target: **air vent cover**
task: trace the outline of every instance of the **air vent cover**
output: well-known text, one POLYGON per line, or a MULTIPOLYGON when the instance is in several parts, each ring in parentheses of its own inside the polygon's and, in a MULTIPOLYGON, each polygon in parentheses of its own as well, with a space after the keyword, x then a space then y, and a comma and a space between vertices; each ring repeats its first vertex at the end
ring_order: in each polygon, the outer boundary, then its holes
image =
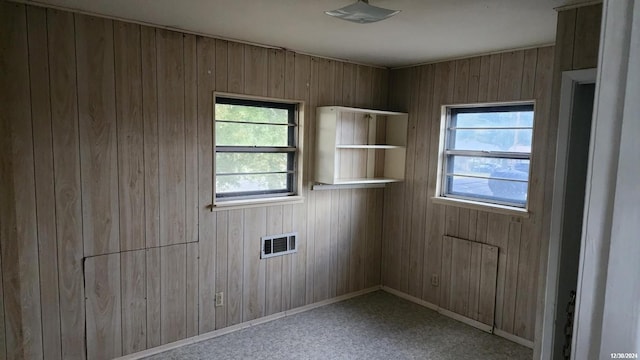
POLYGON ((293 253, 297 252, 296 241, 297 233, 287 233, 285 234, 273 235, 261 237, 261 259, 293 253))

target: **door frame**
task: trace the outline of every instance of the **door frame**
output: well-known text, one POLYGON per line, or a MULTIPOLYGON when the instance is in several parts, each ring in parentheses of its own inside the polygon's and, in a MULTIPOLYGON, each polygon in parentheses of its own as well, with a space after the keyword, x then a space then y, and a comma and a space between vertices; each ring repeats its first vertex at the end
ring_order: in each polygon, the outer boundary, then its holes
MULTIPOLYGON (((541 359, 551 359, 554 339, 554 321, 557 307, 556 300, 558 292, 561 244, 561 237, 564 220, 564 201, 570 139, 571 120, 573 115, 573 104, 576 85, 596 83, 596 68, 579 70, 563 71, 562 77, 558 123, 558 129, 554 178, 549 244, 545 287, 543 317, 541 341, 541 359)), ((591 132, 593 135, 595 120, 592 124, 591 132)))

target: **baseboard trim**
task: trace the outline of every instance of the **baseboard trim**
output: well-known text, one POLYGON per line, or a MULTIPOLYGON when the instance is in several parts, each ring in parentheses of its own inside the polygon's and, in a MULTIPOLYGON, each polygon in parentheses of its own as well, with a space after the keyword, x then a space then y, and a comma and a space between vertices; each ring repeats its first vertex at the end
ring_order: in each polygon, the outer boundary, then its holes
POLYGON ((466 317, 464 316, 439 307, 439 306, 421 299, 397 290, 382 285, 382 290, 417 304, 438 312, 443 315, 489 333, 493 333, 493 329, 491 326, 466 317))
POLYGON ((381 286, 382 290, 417 304, 438 312, 445 316, 446 316, 486 332, 490 333, 526 347, 533 349, 534 345, 534 342, 509 333, 491 326, 463 316, 440 307, 436 305, 400 291, 385 286, 381 286))
POLYGON ((383 288, 379 285, 369 288, 339 296, 329 299, 306 305, 289 310, 266 316, 253 320, 248 321, 238 324, 229 326, 224 328, 181 340, 127 355, 115 359, 118 360, 132 360, 139 359, 164 352, 187 345, 207 340, 237 331, 268 322, 307 311, 327 305, 343 301, 352 298, 376 291, 383 288))
POLYGON ((513 334, 511 334, 502 330, 495 328, 493 333, 496 335, 516 343, 529 348, 532 349, 534 348, 534 342, 523 338, 513 334))
POLYGON ((480 330, 490 333, 494 333, 494 328, 491 326, 480 322, 475 320, 453 312, 442 308, 437 311, 443 315, 464 323, 480 330))
POLYGON ((399 297, 415 303, 435 311, 439 311, 439 307, 436 305, 413 296, 397 290, 386 286, 382 286, 381 289, 384 291, 399 297))

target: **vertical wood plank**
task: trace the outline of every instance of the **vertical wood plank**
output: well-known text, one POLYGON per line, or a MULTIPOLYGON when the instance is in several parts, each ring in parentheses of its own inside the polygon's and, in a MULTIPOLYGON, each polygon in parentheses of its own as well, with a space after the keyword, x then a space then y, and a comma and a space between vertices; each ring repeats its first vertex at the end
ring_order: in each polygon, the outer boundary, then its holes
POLYGON ((120 260, 120 254, 110 254, 86 258, 85 264, 86 288, 87 339, 87 358, 92 359, 110 359, 122 355, 121 291, 120 260))
POLYGON ((428 272, 427 264, 429 259, 426 245, 428 241, 427 227, 428 223, 425 218, 427 211, 428 199, 435 194, 430 193, 428 188, 430 163, 431 159, 429 155, 431 136, 431 120, 429 115, 433 107, 433 101, 435 65, 429 65, 422 68, 420 92, 418 99, 419 104, 418 111, 419 117, 417 127, 417 136, 420 140, 416 142, 416 162, 414 170, 414 188, 412 218, 412 244, 418 244, 412 265, 416 261, 410 268, 410 273, 417 272, 421 273, 419 278, 415 278, 416 285, 409 284, 409 290, 415 292, 417 297, 423 298, 425 289, 430 289, 431 285, 430 279, 432 274, 428 272))
POLYGON ((405 292, 409 290, 410 272, 410 265, 412 261, 416 261, 417 257, 412 257, 412 232, 411 219, 412 201, 408 199, 413 199, 416 143, 417 139, 416 132, 418 119, 418 110, 419 108, 418 99, 420 91, 420 75, 419 68, 411 68, 409 74, 410 78, 409 87, 410 94, 407 105, 409 113, 408 122, 407 142, 404 189, 404 197, 399 200, 403 203, 402 212, 405 219, 402 226, 401 248, 400 249, 402 258, 410 261, 400 261, 400 279, 399 290, 405 292))
POLYGON ((485 100, 488 101, 495 101, 499 99, 500 79, 501 64, 502 58, 502 54, 494 54, 489 56, 489 70, 488 77, 487 94, 485 100))
POLYGON ((573 46, 573 69, 581 69, 597 67, 599 46, 602 11, 602 4, 580 7, 576 9, 575 34, 575 38, 573 46))
POLYGON ((494 312, 496 308, 496 287, 498 262, 499 248, 492 246, 483 246, 481 258, 480 288, 478 310, 478 321, 488 325, 494 326, 494 312))
POLYGON ((521 85, 520 98, 524 100, 528 99, 532 99, 534 95, 534 91, 536 71, 537 58, 538 54, 538 49, 530 49, 524 51, 524 58, 522 80, 521 85))
POLYGON ((463 315, 467 314, 469 306, 469 283, 471 267, 470 261, 471 259, 471 242, 459 239, 449 239, 452 243, 452 251, 451 256, 452 262, 451 285, 451 292, 450 307, 453 312, 463 315))
POLYGON ((75 14, 78 100, 82 193, 84 254, 88 256, 116 252, 120 250, 119 235, 119 206, 117 129, 115 107, 114 61, 113 27, 111 20, 75 14))
MULTIPOLYGON (((61 349, 58 267, 55 203, 55 192, 53 160, 53 147, 50 98, 49 75, 46 9, 28 6, 27 10, 29 65, 32 111, 36 204, 39 264, 40 290, 40 303, 42 314, 42 350, 48 359, 61 359, 61 349), (43 83, 42 79, 48 80, 43 83)), ((0 326, 0 337, 5 344, 4 326, 0 326)), ((0 324, 4 324, 3 318, 4 313, 2 309, 0 318, 0 324)), ((5 353, 4 345, 0 345, 0 355, 5 353)), ((0 302, 0 309, 4 308, 0 302)), ((2 285, 0 281, 0 293, 2 285)))
MULTIPOLYGON (((266 279, 265 310, 265 315, 270 315, 282 311, 282 259, 287 255, 270 258, 262 261, 266 263, 266 279)), ((283 206, 271 206, 266 208, 266 235, 274 235, 281 234, 283 229, 283 206)))
POLYGON ((242 93, 244 90, 244 69, 245 71, 244 62, 244 57, 245 45, 233 42, 227 42, 227 91, 237 93, 242 93))
POLYGON ((187 291, 187 287, 186 283, 187 279, 186 264, 187 255, 186 250, 186 245, 182 244, 178 245, 166 246, 160 248, 160 302, 161 326, 160 330, 161 336, 161 343, 164 344, 186 338, 186 328, 187 320, 185 295, 187 291))
POLYGON ((86 355, 85 348, 85 315, 82 310, 85 297, 84 293, 82 260, 83 254, 80 166, 79 141, 76 77, 76 52, 73 14, 47 8, 47 29, 49 49, 57 49, 49 52, 52 124, 52 137, 53 141, 56 211, 56 224, 58 243, 58 265, 60 293, 60 308, 62 351, 62 358, 84 359, 86 355))
POLYGON ((117 135, 118 167, 120 243, 120 251, 141 249, 145 247, 145 218, 139 214, 144 214, 145 209, 144 200, 144 137, 142 83, 141 35, 139 25, 116 21, 113 25, 114 39, 115 79, 117 135))
POLYGON ((147 302, 146 306, 147 312, 147 317, 146 321, 147 327, 147 347, 150 348, 162 345, 161 329, 162 317, 161 308, 162 304, 161 283, 161 248, 151 248, 146 250, 146 296, 147 302))
MULTIPOLYGON (((307 224, 308 215, 306 209, 309 204, 297 204, 294 210, 294 224, 298 229, 298 252, 293 256, 291 304, 294 308, 305 304, 310 300, 307 295, 307 290, 311 287, 307 285, 307 275, 307 251, 309 247, 307 236, 307 224)), ((293 54, 294 58, 294 86, 293 93, 295 98, 307 101, 303 110, 307 124, 304 132, 308 132, 310 127, 309 122, 311 113, 311 109, 308 102, 309 98, 309 91, 311 75, 311 60, 309 56, 293 54)), ((305 175, 303 175, 303 195, 309 194, 305 175)))
POLYGON ((30 91, 26 7, 22 5, 3 2, 0 6, 0 66, 2 70, 0 74, 0 102, 3 110, 0 116, 0 124, 2 145, 0 157, 0 197, 2 201, 0 208, 0 247, 2 251, 4 300, 6 348, 8 358, 42 358, 42 323, 40 310, 40 284, 38 262, 38 242, 35 187, 33 137, 30 91))
MULTIPOLYGON (((5 325, 4 304, 4 297, 3 284, 0 280, 0 322, 3 326, 0 326, 0 359, 4 360, 7 358, 6 335, 5 325)), ((2 270, 2 256, 0 256, 0 279, 4 278, 3 277, 2 270)), ((52 354, 52 358, 55 358, 56 354, 52 354)), ((57 355, 59 359, 61 355, 57 355)))
POLYGON ((351 225, 350 238, 351 240, 349 266, 349 292, 353 292, 362 289, 364 285, 364 265, 363 250, 364 252, 363 237, 365 236, 366 206, 366 190, 362 189, 354 189, 352 194, 351 215, 350 221, 351 225))
POLYGON ((184 120, 185 172, 185 237, 184 241, 189 242, 198 242, 198 236, 199 212, 200 211, 199 200, 199 189, 198 162, 199 150, 198 143, 199 131, 198 111, 197 52, 196 37, 192 35, 183 35, 184 89, 184 120))
MULTIPOLYGON (((229 212, 225 211, 217 213, 214 219, 215 223, 216 246, 215 263, 215 268, 211 269, 215 272, 215 292, 223 292, 226 299, 225 306, 215 309, 215 328, 207 322, 203 324, 203 317, 200 322, 201 334, 207 330, 218 329, 227 326, 227 317, 230 295, 227 281, 228 267, 228 238, 229 212)), ((205 313, 202 309, 210 309, 215 299, 211 297, 212 293, 203 293, 207 290, 201 289, 202 295, 208 299, 207 303, 201 302, 201 312, 205 313)), ((201 263, 203 267, 210 263, 203 259, 201 253, 201 263)), ((207 276, 211 273, 208 272, 200 276, 207 276)))
POLYGON ((227 326, 237 324, 243 321, 243 291, 244 287, 243 283, 244 251, 244 221, 243 210, 230 210, 228 213, 228 245, 227 249, 228 253, 228 275, 227 286, 228 290, 227 297, 227 326))
POLYGON ((140 30, 141 36, 142 86, 143 135, 144 151, 144 201, 145 233, 145 243, 147 248, 160 245, 160 212, 159 177, 159 154, 158 121, 157 74, 156 29, 142 26, 140 30))
MULTIPOLYGON (((284 311, 291 309, 291 278, 292 256, 284 256, 282 260, 282 277, 281 282, 282 296, 281 294, 282 305, 281 309, 284 311)), ((283 205, 283 233, 295 232, 293 221, 293 205, 283 205)))
POLYGON ((122 354, 124 355, 136 352, 141 351, 147 348, 147 313, 146 298, 147 294, 146 289, 146 251, 142 250, 124 252, 120 253, 121 277, 120 281, 122 301, 122 354))
POLYGON ((191 242, 186 244, 186 288, 185 292, 186 310, 186 337, 191 337, 199 334, 199 251, 199 242, 191 242))
POLYGON ((501 65, 499 79, 498 99, 501 101, 507 101, 518 100, 520 99, 522 79, 524 56, 524 51, 513 51, 513 52, 502 53, 501 65))
POLYGON ((213 213, 209 211, 208 207, 213 201, 213 132, 213 92, 216 86, 216 40, 199 36, 196 41, 197 63, 197 122, 198 132, 197 136, 198 150, 197 154, 198 192, 197 206, 198 212, 199 272, 199 333, 211 331, 217 327, 217 316, 226 319, 224 311, 217 312, 214 306, 214 292, 222 291, 226 293, 226 281, 223 289, 219 290, 218 282, 222 277, 226 277, 226 217, 223 225, 224 233, 222 239, 218 231, 217 212, 213 213), (218 254, 218 246, 224 241, 224 255, 220 258, 218 254), (217 263, 224 260, 224 268, 219 269, 217 263))
POLYGON ((452 268, 454 264, 452 260, 452 241, 448 241, 446 236, 442 243, 442 250, 440 278, 440 298, 439 303, 440 307, 450 310, 452 310, 451 306, 452 272, 452 268))
POLYGON ((186 242, 185 227, 186 193, 185 170, 186 166, 185 149, 185 122, 184 113, 185 105, 184 101, 185 91, 184 83, 185 69, 183 59, 184 54, 182 34, 171 31, 156 29, 158 124, 159 166, 160 246, 177 244, 186 242))
POLYGON ((516 295, 518 276, 518 270, 520 246, 521 224, 512 222, 509 225, 507 255, 506 257, 507 261, 505 274, 504 293, 504 300, 502 308, 503 314, 503 329, 509 333, 513 333, 513 330, 516 295))
POLYGON ((266 229, 266 208, 262 207, 244 209, 244 250, 243 254, 244 268, 242 293, 243 321, 249 321, 261 317, 265 315, 265 264, 261 260, 259 255, 260 243, 260 237, 265 235, 266 229))
POLYGON ((473 241, 471 244, 470 267, 469 286, 468 306, 467 317, 475 320, 479 320, 478 312, 480 289, 480 284, 481 268, 482 244, 473 241))
POLYGON ((495 324, 499 329, 503 329, 503 314, 501 310, 503 309, 505 292, 505 281, 507 269, 508 237, 509 233, 509 224, 507 216, 495 213, 488 213, 487 238, 487 243, 496 246, 501 250, 498 256, 498 270, 497 277, 496 300, 495 308, 499 310, 495 314, 495 324))
POLYGON ((268 60, 268 49, 260 47, 245 45, 244 58, 244 94, 266 96, 268 92, 268 69, 269 65, 268 60))

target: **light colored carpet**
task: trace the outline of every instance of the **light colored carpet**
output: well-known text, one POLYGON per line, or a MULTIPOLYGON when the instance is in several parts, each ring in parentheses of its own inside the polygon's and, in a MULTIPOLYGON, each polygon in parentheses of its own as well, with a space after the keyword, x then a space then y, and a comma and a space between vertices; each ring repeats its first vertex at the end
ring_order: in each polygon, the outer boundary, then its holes
POLYGON ((362 296, 270 322, 152 356, 146 359, 342 359, 483 359, 532 359, 532 350, 504 339, 484 332, 383 291, 377 291, 362 296))

